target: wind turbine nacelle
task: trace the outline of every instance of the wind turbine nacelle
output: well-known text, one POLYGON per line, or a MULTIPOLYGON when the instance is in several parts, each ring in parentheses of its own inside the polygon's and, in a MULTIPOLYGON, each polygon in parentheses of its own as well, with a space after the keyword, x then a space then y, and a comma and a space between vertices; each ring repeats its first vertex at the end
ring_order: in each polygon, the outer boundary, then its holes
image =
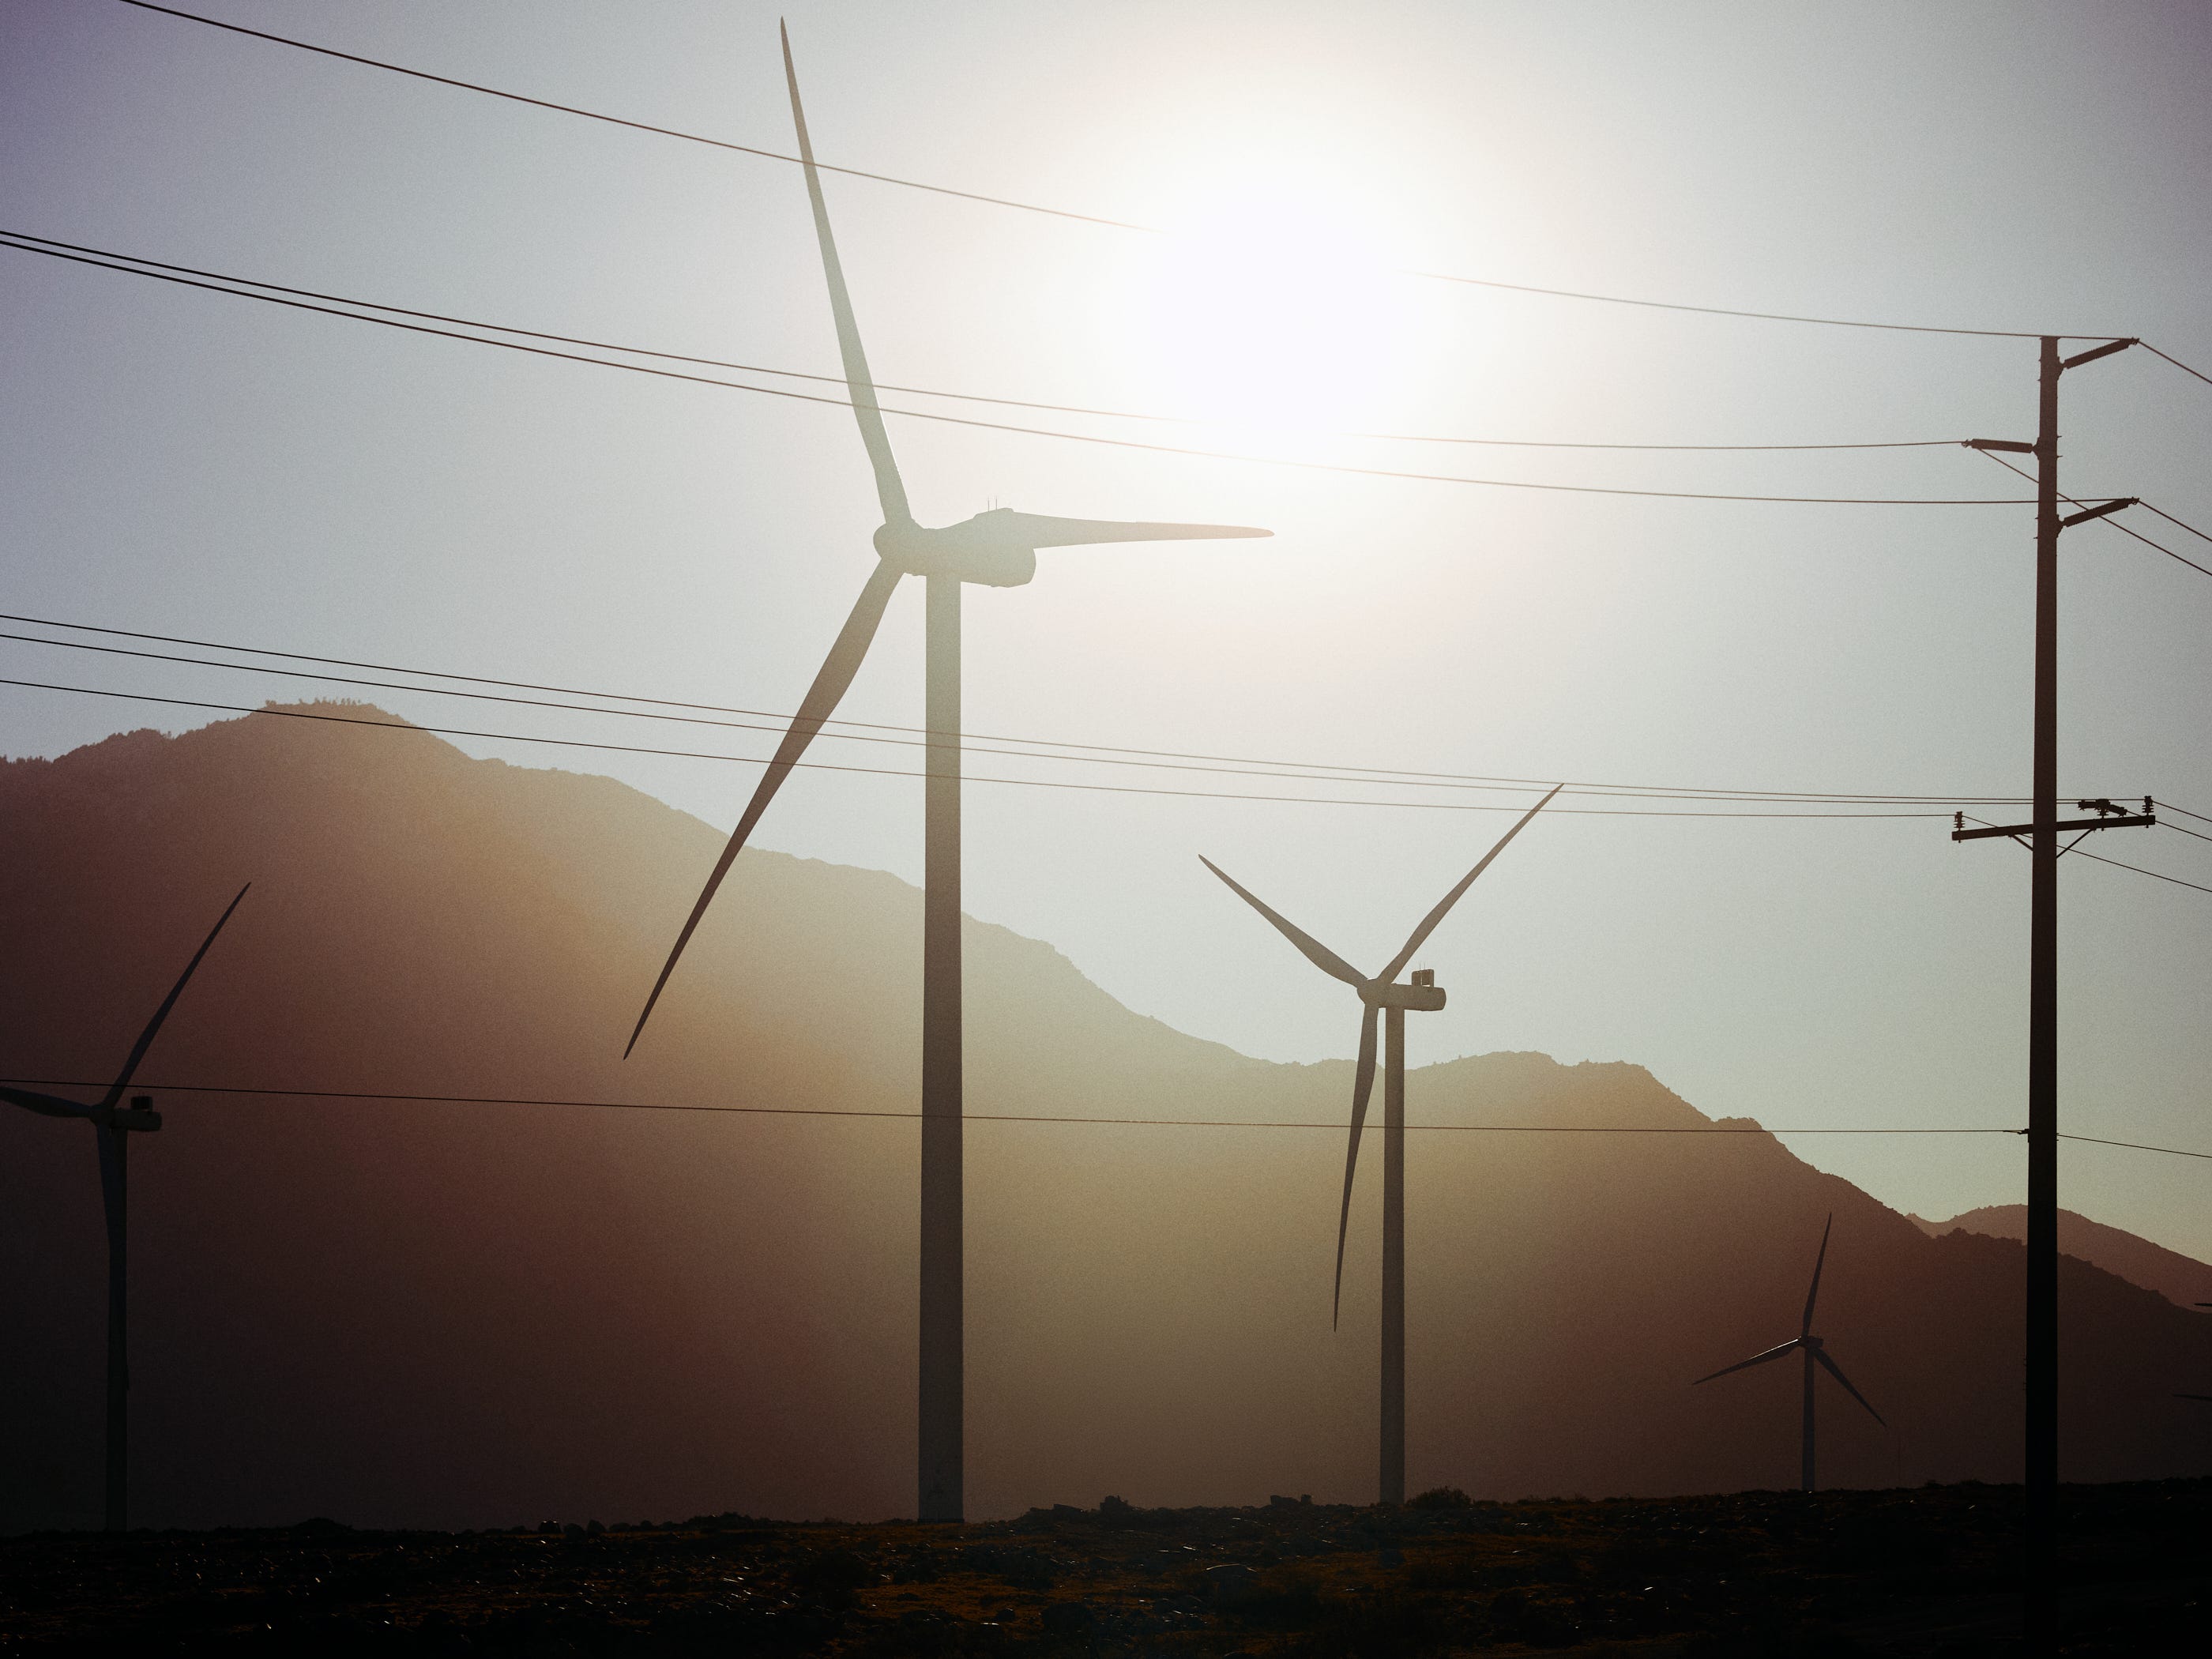
POLYGON ((1362 988, 1362 1000, 1374 1006, 1424 1012, 1440 1012, 1446 1005, 1446 994, 1443 989, 1432 984, 1370 984, 1362 988))
POLYGON ((1013 515, 1001 508, 941 529, 886 524, 877 529, 872 540, 879 556, 906 574, 951 576, 963 582, 1003 587, 1025 586, 1034 579, 1036 568, 1036 551, 1012 521, 1013 515))

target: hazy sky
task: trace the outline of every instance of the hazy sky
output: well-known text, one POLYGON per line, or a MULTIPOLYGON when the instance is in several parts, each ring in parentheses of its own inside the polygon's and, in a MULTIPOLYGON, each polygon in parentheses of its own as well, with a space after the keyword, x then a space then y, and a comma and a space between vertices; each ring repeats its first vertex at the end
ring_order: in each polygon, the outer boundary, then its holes
MULTIPOLYGON (((2017 496, 2025 486, 1964 450, 1745 457, 1520 451, 1346 439, 1354 431, 1613 441, 1799 442, 2033 435, 2033 342, 1798 327, 1530 298, 1393 275, 1407 268, 1727 306, 1974 326, 2131 333, 2210 365, 2212 15, 2191 4, 1194 6, 797 5, 789 15, 817 149, 825 161, 1178 230, 1152 237, 839 177, 827 185, 861 325, 884 381, 1217 421, 1184 427, 1013 413, 1017 423, 1468 477, 1819 495, 2017 496)), ((1171 750, 1522 777, 1768 789, 2018 795, 2027 787, 2032 519, 2024 507, 1822 507, 1652 501, 1352 477, 894 419, 891 432, 920 516, 943 523, 985 507, 1264 524, 1272 542, 1047 551, 1034 586, 967 599, 967 723, 974 732, 1171 750)), ((325 654, 781 711, 793 707, 872 564, 872 491, 845 410, 547 361, 240 301, 0 249, 0 592, 8 611, 325 654)), ((0 5, 0 222, 13 229, 430 310, 819 374, 837 362, 797 169, 380 73, 100 0, 0 5)), ((2027 858, 2006 843, 1951 844, 1945 820, 1609 817, 1554 811, 1498 863, 1423 953, 1452 1000, 1408 1036, 1415 1062, 1500 1048, 1639 1061, 1701 1109, 1780 1126, 2022 1122, 2027 858)), ((1285 1060, 1348 1055, 1357 1010, 1202 870, 1202 851, 1352 960, 1373 967, 1510 820, 1489 812, 1186 799, 975 784, 968 791, 968 908, 1054 944, 1119 999, 1185 1030, 1285 1060)), ((771 8, 738 4, 205 3, 211 14, 449 75, 776 150, 791 143, 771 8)), ((2212 1150, 2212 896, 2070 859, 2062 884, 2063 1128, 2212 1150)), ((2211 581, 2102 526, 2065 539, 2062 783, 2068 793, 2154 794, 2212 813, 2211 581)), ((2063 413, 2069 492, 2136 494, 2212 528, 2212 389, 2137 351, 2069 376, 2063 413)), ((920 787, 902 779, 811 770, 787 785, 757 843, 920 878, 920 787)), ((1887 1201, 1936 1215, 2021 1196, 2017 1142, 1838 1137, 1794 1144, 1887 1201)), ((2212 1255, 2212 1165, 2069 1145, 2063 1201, 2199 1255, 2212 1255)), ((5 642, 0 674, 234 703, 343 689, 5 642)), ((417 720, 761 756, 766 736, 363 691, 417 720)), ((611 773, 726 826, 752 785, 752 767, 470 741, 471 752, 611 773)), ((0 686, 0 752, 44 755, 192 711, 0 686)), ((920 593, 907 584, 843 712, 896 726, 921 717, 920 593)), ((2104 836, 2087 849, 2212 885, 2212 847, 2164 830, 2104 836)), ((971 775, 1234 790, 1237 778, 975 757, 971 775)), ((817 760, 909 770, 914 750, 823 740, 817 760)), ((1513 796, 1295 785, 1279 792, 1508 804, 1513 796)))

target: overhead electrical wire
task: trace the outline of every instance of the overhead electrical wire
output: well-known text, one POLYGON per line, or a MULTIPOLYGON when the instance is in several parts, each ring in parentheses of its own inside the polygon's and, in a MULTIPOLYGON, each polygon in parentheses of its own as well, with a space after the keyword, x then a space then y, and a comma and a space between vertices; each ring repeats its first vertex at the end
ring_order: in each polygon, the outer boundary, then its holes
MULTIPOLYGON (((139 1083, 133 1089, 148 1091, 436 1104, 492 1105, 920 1121, 921 1112, 904 1110, 567 1099, 139 1083)), ((2019 1130, 1994 1127, 1826 1127, 1773 1128, 1717 1121, 1695 1126, 1501 1125, 1422 1122, 1406 1126, 1429 1132, 1464 1133, 1776 1135, 1785 1134, 2018 1135, 2019 1130)), ((1237 1128, 1343 1133, 1343 1124, 1334 1121, 1161 1118, 1049 1114, 999 1114, 963 1112, 965 1121, 1128 1127, 1237 1128)), ((106 1084, 64 1079, 9 1079, 21 1087, 105 1088, 106 1084)))
POLYGON ((2172 366, 2209 385, 2212 385, 2212 375, 2209 375, 2149 343, 2138 338, 2137 345, 2172 366))
MULTIPOLYGON (((2202 574, 2212 575, 2212 568, 2200 564, 2179 552, 2144 535, 2109 514, 2095 520, 2130 537, 2202 574)), ((1973 450, 2032 483, 2036 476, 1999 455, 1981 448, 1973 450)), ((2204 534, 2138 498, 2135 503, 2198 535, 2204 534)), ((2078 508, 2085 506, 2084 501, 2059 491, 2058 499, 2078 508)))
MULTIPOLYGON (((880 412, 903 418, 1130 450, 1344 475, 1468 486, 1635 498, 1788 504, 1894 507, 1980 507, 2030 505, 2025 498, 1846 497, 1659 489, 1474 477, 1256 454, 1031 427, 938 412, 885 407, 880 412)), ((764 386, 536 345, 337 307, 64 251, 0 234, 0 247, 246 300, 421 334, 707 386, 850 410, 849 399, 778 386, 764 386)))
POLYGON ((2077 856, 2208 894, 2212 894, 2212 886, 2189 881, 2073 848, 2072 852, 2077 856))
MULTIPOLYGON (((390 673, 477 684, 774 720, 779 731, 794 717, 791 713, 675 700, 384 664, 2 612, 3 622, 390 673)), ((1495 786, 1521 790, 1547 788, 1559 780, 1446 772, 1078 743, 1068 740, 969 732, 960 734, 963 741, 1018 744, 1042 751, 1038 758, 1072 758, 1048 751, 1061 750, 1285 769, 1251 775, 1291 777, 1353 774, 1328 781, 1403 784, 1435 781, 1495 786)), ((1794 791, 1633 783, 1570 778, 1563 786, 1571 793, 1594 792, 1660 798, 1783 802, 1971 805, 2025 805, 2027 798, 1871 792, 1794 791)), ((928 738, 927 727, 836 719, 823 723, 928 738)), ((215 665, 250 668, 252 665, 215 665)))
MULTIPOLYGON (((258 1087, 160 1082, 134 1085, 142 1091, 218 1095, 264 1098, 547 1108, 919 1122, 924 1115, 918 1111, 486 1096, 411 1092, 258 1087)), ((1958 1135, 2022 1137, 2025 1130, 1989 1126, 1767 1126, 1713 1120, 1696 1126, 1409 1123, 1405 1127, 1424 1133, 1462 1133, 1734 1136, 1848 1135, 1890 1136, 1958 1135)), ((1319 1121, 1156 1118, 1090 1115, 969 1113, 963 1114, 968 1122, 1104 1127, 1200 1128, 1344 1133, 1341 1122, 1319 1121)), ((2209 1152, 2061 1133, 2060 1139, 2211 1160, 2209 1152)), ((9 1077, 6 1081, 18 1087, 105 1088, 105 1081, 9 1077)))
MULTIPOLYGON (((380 720, 288 708, 252 706, 0 677, 0 684, 212 711, 584 750, 711 761, 728 764, 763 765, 768 757, 430 725, 398 720, 380 720)), ((1466 802, 1402 801, 1161 788, 1156 787, 964 775, 963 782, 1097 793, 1334 806, 1365 806, 1454 811, 1519 812, 1521 805, 1466 802)), ((1714 818, 1939 818, 1949 815, 1941 811, 1770 811, 1726 812, 1620 807, 1553 808, 1555 815, 1714 818)), ((811 761, 789 763, 805 769, 922 780, 924 772, 811 761)))
MULTIPOLYGON (((261 664, 234 662, 0 630, 0 641, 253 674, 274 674, 334 684, 461 698, 516 706, 781 734, 791 717, 766 716, 773 724, 640 708, 623 708, 350 676, 261 664)), ((1213 764, 1118 755, 979 746, 966 736, 950 742, 924 731, 910 737, 824 731, 821 735, 832 739, 926 749, 951 746, 970 753, 1021 759, 1203 773, 1265 780, 1382 785, 1396 787, 1524 793, 1535 786, 1526 782, 1449 781, 1422 777, 1346 777, 1335 771, 1263 769, 1251 764, 1213 764)), ((1565 793, 1576 797, 1711 801, 1737 799, 1747 802, 1805 801, 1805 795, 1731 794, 1711 790, 1668 791, 1644 786, 1561 785, 1565 793)), ((1899 805, 1891 798, 1816 797, 1832 805, 1899 805)), ((1914 797, 1911 803, 1955 806, 1984 802, 1949 797, 1914 797)))
MULTIPOLYGON (((799 156, 621 117, 423 70, 142 0, 122 0, 122 3, 232 33, 453 88, 650 134, 796 165, 799 156)), ((1155 234, 1154 228, 1106 217, 1045 206, 818 161, 817 170, 1024 211, 1115 228, 1155 234)))
POLYGON ((2139 500, 2137 503, 2147 510, 2192 535, 2212 543, 2212 532, 2206 532, 2151 504, 2139 500))
MULTIPOLYGON (((382 70, 587 119, 794 165, 800 163, 795 155, 617 116, 437 74, 142 0, 121 0, 137 9, 382 70)), ((1407 270, 1403 274, 1426 280, 1545 297, 1716 316, 1814 325, 1982 337, 2039 338, 2045 331, 1929 325, 1682 303, 1519 283, 1427 270, 1407 270)), ((817 170, 1058 218, 1147 234, 1169 234, 1162 228, 817 161, 817 170)), ((2110 332, 2057 335, 2063 339, 2115 338, 2110 332)))
MULTIPOLYGON (((247 706, 4 678, 2 684, 177 707, 381 729, 614 752, 708 760, 725 763, 762 764, 759 758, 708 752, 368 719, 295 709, 247 706)), ((1083 783, 1066 781, 968 775, 963 781, 1096 793, 1318 805, 1381 807, 1414 810, 1508 812, 1520 811, 1518 805, 1261 794, 1247 792, 1182 790, 1141 786, 1083 783)), ((1627 807, 1565 807, 1553 810, 1567 815, 1717 819, 1923 819, 1947 816, 1940 811, 1713 811, 1627 807)), ((812 770, 919 779, 927 775, 902 769, 803 761, 792 763, 812 770)), ((2211 888, 2084 852, 2079 855, 2118 868, 2212 894, 2211 888)))
MULTIPOLYGON (((0 228, 0 237, 144 267, 352 307, 632 356, 843 386, 843 375, 793 370, 532 329, 292 286, 0 228)), ((1949 447, 1961 442, 1954 438, 1806 443, 1668 443, 1542 440, 1382 432, 1342 432, 1319 434, 1338 440, 1495 447, 1653 453, 1756 453, 1850 452, 1949 447)), ((1227 423, 1205 417, 1102 408, 902 385, 877 380, 876 391, 1111 420, 1192 426, 1217 426, 1227 423)))
POLYGON ((2069 1133, 2061 1133, 2056 1138, 2063 1140, 2154 1152, 2198 1159, 2212 1160, 2212 1152, 2201 1152, 2069 1133))

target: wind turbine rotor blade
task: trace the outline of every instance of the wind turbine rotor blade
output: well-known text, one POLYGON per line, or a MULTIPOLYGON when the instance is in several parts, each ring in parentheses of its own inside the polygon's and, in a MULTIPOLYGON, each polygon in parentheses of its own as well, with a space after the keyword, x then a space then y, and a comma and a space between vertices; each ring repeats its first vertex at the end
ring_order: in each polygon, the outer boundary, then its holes
POLYGON ((1563 786, 1555 786, 1510 829, 1480 861, 1425 917, 1392 962, 1377 977, 1384 982, 1393 981, 1462 896, 1496 857, 1559 792, 1563 786))
POLYGON ((1886 1427, 1886 1421, 1850 1381, 1839 1366, 1823 1348, 1816 1348, 1813 1350, 1814 1359, 1832 1375, 1877 1422, 1886 1427))
POLYGON ((856 418, 874 472, 880 506, 886 523, 908 526, 914 522, 881 414, 875 387, 856 325, 834 239, 798 88, 787 27, 780 23, 783 55, 796 133, 841 351, 842 364, 856 418))
POLYGON ((114 1082, 110 1086, 100 1104, 102 1109, 112 1109, 120 1099, 155 1036, 208 951, 250 888, 250 882, 240 890, 197 951, 177 981, 140 1035, 114 1082))
POLYGON ((93 1106, 19 1088, 0 1085, 0 1103, 10 1103, 45 1115, 68 1118, 84 1118, 92 1116, 100 1109, 93 1106))
POLYGON ((771 759, 682 929, 654 984, 624 1050, 624 1059, 630 1054, 685 948, 745 841, 787 775, 847 691, 873 638, 901 572, 879 560, 771 759))
POLYGON ((1367 982, 1358 970, 1265 903, 1201 854, 1201 862, 1234 891, 1263 915, 1311 962, 1331 976, 1357 988, 1367 982))
POLYGON ((1104 520, 1056 517, 1007 510, 993 516, 993 528, 1010 530, 1021 544, 1032 549, 1114 543, 1177 541, 1201 539, 1271 538, 1273 532, 1261 528, 1203 524, 1104 520))
POLYGON ((1695 1380, 1691 1386, 1694 1386, 1781 1358, 1802 1346, 1800 1339, 1793 1339, 1750 1358, 1695 1380))
POLYGON ((1341 1279, 1348 1226, 1348 1213, 1360 1140, 1373 1085, 1376 1068, 1378 1008, 1371 1004, 1364 1006, 1362 1025, 1340 1212, 1332 1307, 1332 1329, 1335 1328, 1340 1310, 1341 1279))
POLYGON ((1832 1226, 1832 1212, 1826 1224, 1814 1274, 1804 1310, 1800 1335, 1809 1335, 1825 1257, 1825 1254, 1832 1226))

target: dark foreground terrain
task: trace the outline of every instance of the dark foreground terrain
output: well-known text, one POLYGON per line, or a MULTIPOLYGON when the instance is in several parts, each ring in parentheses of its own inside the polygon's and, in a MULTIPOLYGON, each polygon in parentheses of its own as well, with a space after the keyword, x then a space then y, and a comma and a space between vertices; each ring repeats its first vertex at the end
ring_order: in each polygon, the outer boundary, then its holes
MULTIPOLYGON (((327 1653, 538 1656, 666 1654, 1346 1656, 1523 1652, 1632 1656, 1993 1655, 2019 1651, 2019 1489, 1968 1485, 1897 1491, 1473 1504, 1448 1492, 1392 1511, 1276 1499, 1261 1508, 1141 1510, 1109 1498, 1093 1510, 1060 1506, 1013 1521, 960 1526, 772 1522, 726 1515, 665 1525, 546 1524, 529 1532, 365 1533, 320 1520, 280 1530, 31 1535, 0 1541, 0 1655, 327 1653)), ((2212 1622, 2212 1480, 2068 1488, 2061 1651, 2087 1655, 2207 1652, 2212 1622)))

